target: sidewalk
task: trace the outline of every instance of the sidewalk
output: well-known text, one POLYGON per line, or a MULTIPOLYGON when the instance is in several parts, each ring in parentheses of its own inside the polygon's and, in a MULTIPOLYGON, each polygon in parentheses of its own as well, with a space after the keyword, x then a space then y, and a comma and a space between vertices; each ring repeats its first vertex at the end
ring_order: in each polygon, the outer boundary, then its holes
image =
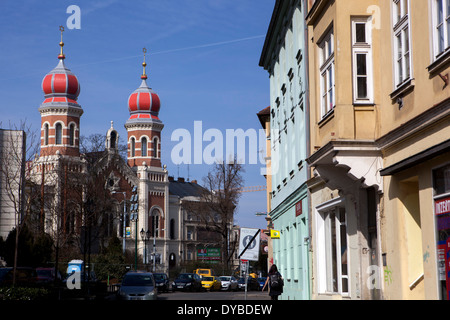
POLYGON ((245 296, 245 292, 239 292, 234 295, 232 299, 233 300, 271 300, 271 299, 267 291, 262 292, 260 291, 248 291, 246 297, 245 296))

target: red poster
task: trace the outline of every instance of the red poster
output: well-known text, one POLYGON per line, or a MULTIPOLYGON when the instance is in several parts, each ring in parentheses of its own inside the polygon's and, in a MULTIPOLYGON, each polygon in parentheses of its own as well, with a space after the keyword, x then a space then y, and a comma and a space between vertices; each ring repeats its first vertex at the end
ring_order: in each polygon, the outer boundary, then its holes
POLYGON ((439 216, 440 215, 446 214, 450 213, 450 197, 442 199, 436 200, 435 201, 435 214, 439 216))
POLYGON ((296 217, 301 215, 302 213, 302 201, 299 201, 295 206, 296 217))

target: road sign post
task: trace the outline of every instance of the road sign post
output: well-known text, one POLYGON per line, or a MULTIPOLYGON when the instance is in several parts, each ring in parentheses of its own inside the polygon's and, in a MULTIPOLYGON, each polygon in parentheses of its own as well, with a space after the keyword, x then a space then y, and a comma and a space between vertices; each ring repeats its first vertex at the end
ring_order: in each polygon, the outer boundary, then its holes
POLYGON ((258 261, 259 257, 260 241, 260 229, 242 228, 240 230, 239 250, 240 254, 239 255, 239 259, 243 260, 258 261))
MULTIPOLYGON (((260 241, 260 229, 241 228, 240 230, 239 253, 240 251, 239 258, 242 264, 246 263, 245 264, 245 275, 244 279, 245 283, 245 300, 247 300, 248 279, 249 269, 249 261, 258 261, 259 257, 260 241)), ((242 265, 241 268, 242 271, 242 265)))

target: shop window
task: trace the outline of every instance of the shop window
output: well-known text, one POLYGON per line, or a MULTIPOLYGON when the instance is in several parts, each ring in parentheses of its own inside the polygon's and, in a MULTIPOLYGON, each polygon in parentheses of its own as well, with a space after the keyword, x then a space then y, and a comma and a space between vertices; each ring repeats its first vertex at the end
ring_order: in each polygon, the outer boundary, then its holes
POLYGON ((440 297, 443 300, 449 300, 450 282, 450 164, 433 171, 434 204, 434 212, 436 221, 437 245, 437 257, 439 289, 440 297))

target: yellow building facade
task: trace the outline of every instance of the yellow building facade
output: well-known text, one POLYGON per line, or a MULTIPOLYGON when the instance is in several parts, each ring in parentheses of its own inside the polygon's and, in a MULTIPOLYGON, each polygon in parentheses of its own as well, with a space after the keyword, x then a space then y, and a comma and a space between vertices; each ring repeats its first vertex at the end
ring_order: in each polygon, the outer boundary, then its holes
POLYGON ((450 267, 450 71, 450 7, 445 0, 350 0, 310 0, 308 11, 308 43, 311 155, 308 160, 313 174, 307 185, 311 196, 310 212, 312 228, 313 272, 312 297, 316 299, 448 299, 450 267))
POLYGON ((311 2, 307 19, 308 24, 310 101, 311 155, 307 160, 312 170, 312 178, 308 181, 311 203, 313 266, 313 299, 381 299, 381 248, 379 219, 383 190, 382 180, 379 173, 382 166, 382 154, 376 143, 379 127, 381 93, 377 88, 382 76, 380 52, 381 34, 380 30, 373 28, 377 1, 351 1, 339 0, 333 1, 320 0, 311 2))
POLYGON ((381 219, 382 249, 384 260, 384 295, 386 299, 448 299, 450 265, 448 239, 450 233, 449 219, 450 207, 446 208, 446 200, 450 195, 450 88, 447 83, 450 66, 450 25, 448 21, 450 13, 447 1, 440 0, 420 1, 402 0, 380 2, 382 43, 381 55, 383 79, 380 83, 382 109, 380 113, 378 145, 383 154, 383 167, 381 171, 385 192, 381 219))

